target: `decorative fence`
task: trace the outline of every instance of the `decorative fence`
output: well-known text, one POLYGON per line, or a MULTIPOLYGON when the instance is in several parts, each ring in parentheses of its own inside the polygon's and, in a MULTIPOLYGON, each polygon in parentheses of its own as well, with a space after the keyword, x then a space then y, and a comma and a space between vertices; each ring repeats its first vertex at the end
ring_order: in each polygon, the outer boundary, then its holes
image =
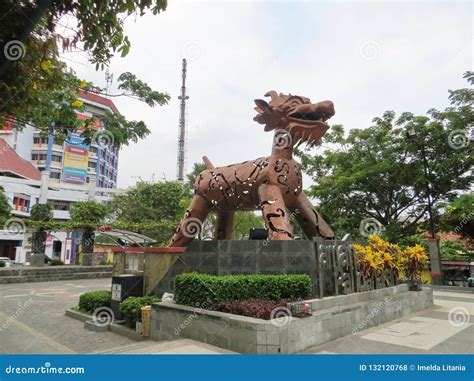
POLYGON ((318 293, 320 298, 327 296, 335 296, 343 294, 348 294, 393 286, 397 284, 397 276, 394 270, 386 270, 377 276, 371 277, 366 277, 359 269, 357 264, 355 251, 353 247, 353 243, 351 239, 337 240, 325 240, 321 238, 315 238, 315 248, 317 261, 318 277, 318 293))

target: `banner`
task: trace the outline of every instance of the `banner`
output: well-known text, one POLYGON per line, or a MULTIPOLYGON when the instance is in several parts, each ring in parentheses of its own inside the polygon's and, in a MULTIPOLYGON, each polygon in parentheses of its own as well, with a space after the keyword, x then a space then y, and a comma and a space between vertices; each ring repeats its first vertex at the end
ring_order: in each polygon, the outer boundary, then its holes
POLYGON ((89 145, 84 144, 84 139, 78 135, 73 133, 69 133, 68 138, 65 142, 63 160, 63 168, 62 181, 77 184, 85 184, 88 174, 89 145))

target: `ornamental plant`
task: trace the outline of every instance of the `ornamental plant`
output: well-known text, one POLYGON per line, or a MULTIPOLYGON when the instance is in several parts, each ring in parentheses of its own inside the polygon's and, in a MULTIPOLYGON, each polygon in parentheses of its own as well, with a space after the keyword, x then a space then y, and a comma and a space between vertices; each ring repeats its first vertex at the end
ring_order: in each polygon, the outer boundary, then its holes
POLYGON ((369 244, 365 246, 358 244, 354 244, 353 246, 356 252, 356 256, 359 267, 363 274, 368 277, 377 276, 385 270, 393 269, 398 270, 397 260, 401 252, 400 246, 392 244, 384 240, 380 237, 376 235, 371 235, 368 239, 369 244))
POLYGON ((421 281, 421 273, 428 259, 425 248, 420 245, 416 245, 411 247, 408 247, 401 251, 398 262, 398 267, 410 281, 421 281))

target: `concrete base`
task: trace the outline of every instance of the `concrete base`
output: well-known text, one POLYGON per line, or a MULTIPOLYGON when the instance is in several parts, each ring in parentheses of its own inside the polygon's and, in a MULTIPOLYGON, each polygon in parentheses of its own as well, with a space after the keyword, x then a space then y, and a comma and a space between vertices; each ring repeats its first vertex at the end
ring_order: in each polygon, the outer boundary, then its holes
POLYGON ((32 254, 30 257, 30 266, 35 267, 44 267, 45 263, 45 255, 43 254, 32 254))
POLYGON ((89 320, 84 323, 84 328, 85 328, 94 332, 105 332, 109 330, 108 325, 109 324, 105 324, 105 325, 95 323, 93 320, 89 320))
POLYGON ((0 268, 0 284, 35 282, 40 282, 64 280, 87 279, 110 278, 112 275, 112 266, 73 266, 66 265, 62 266, 55 266, 33 267, 32 266, 0 268))
POLYGON ((311 316, 303 318, 289 317, 285 319, 264 320, 179 305, 171 302, 154 303, 152 307, 151 338, 155 340, 168 340, 187 338, 241 353, 259 353, 264 354, 293 353, 381 324, 429 308, 433 305, 433 289, 425 288, 417 292, 408 291, 408 285, 404 284, 392 287, 354 294, 309 300, 314 312, 311 316))

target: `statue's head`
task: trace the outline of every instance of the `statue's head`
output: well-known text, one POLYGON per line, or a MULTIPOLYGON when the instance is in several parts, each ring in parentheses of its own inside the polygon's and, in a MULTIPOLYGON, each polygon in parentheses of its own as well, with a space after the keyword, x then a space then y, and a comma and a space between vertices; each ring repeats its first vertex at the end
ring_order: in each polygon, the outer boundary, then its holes
POLYGON ((284 130, 288 131, 291 137, 292 145, 297 145, 302 143, 313 144, 319 140, 329 128, 329 125, 325 122, 335 114, 334 106, 332 102, 328 100, 312 104, 310 99, 302 96, 279 94, 275 91, 269 91, 264 95, 272 99, 267 103, 265 100, 259 99, 255 100, 257 114, 254 118, 255 122, 265 125, 265 131, 278 130, 284 130))

